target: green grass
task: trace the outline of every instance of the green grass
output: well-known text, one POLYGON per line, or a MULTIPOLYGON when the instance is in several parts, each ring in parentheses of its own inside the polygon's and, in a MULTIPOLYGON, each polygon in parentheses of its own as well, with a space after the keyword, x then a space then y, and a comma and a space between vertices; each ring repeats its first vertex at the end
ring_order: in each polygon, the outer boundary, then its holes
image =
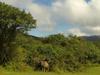
POLYGON ((100 75, 100 67, 91 67, 93 68, 88 68, 86 71, 82 72, 76 72, 70 73, 72 72, 63 73, 59 73, 47 72, 48 73, 40 72, 10 72, 4 71, 0 72, 0 75, 100 75))

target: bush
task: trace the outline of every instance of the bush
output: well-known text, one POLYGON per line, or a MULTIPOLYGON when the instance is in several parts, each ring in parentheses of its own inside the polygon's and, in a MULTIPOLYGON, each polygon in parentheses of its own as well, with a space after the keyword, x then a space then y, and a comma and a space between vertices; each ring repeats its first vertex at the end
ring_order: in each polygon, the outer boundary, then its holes
POLYGON ((5 66, 5 69, 9 71, 16 71, 23 72, 28 71, 32 71, 32 68, 28 65, 24 63, 20 62, 11 62, 5 66))
POLYGON ((9 70, 10 71, 31 71, 32 69, 30 66, 29 68, 29 64, 28 66, 25 61, 26 59, 26 50, 25 49, 21 47, 17 47, 16 50, 15 56, 12 61, 8 62, 10 63, 5 64, 5 69, 9 70))

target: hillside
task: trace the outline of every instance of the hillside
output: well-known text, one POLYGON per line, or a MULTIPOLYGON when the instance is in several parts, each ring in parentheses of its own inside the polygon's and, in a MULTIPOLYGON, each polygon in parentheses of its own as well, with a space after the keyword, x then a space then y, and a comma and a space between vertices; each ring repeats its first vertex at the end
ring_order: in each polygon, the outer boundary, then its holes
POLYGON ((93 35, 95 36, 83 36, 83 38, 84 38, 91 41, 98 41, 99 40, 100 42, 100 36, 98 35, 99 36, 93 35))

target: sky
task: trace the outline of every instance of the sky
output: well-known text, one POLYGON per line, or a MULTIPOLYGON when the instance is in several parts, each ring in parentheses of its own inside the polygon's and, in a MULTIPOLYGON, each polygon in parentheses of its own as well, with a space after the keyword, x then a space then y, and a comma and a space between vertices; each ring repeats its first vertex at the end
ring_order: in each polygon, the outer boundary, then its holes
POLYGON ((36 28, 31 30, 30 32, 29 30, 29 34, 32 35, 40 37, 48 36, 49 35, 61 33, 65 35, 66 36, 70 34, 76 35, 79 36, 85 36, 96 35, 100 35, 100 20, 99 22, 100 18, 100 0, 0 0, 2 2, 6 2, 4 3, 20 8, 18 9, 23 9, 27 12, 30 12, 32 15, 37 21, 37 26, 36 28))

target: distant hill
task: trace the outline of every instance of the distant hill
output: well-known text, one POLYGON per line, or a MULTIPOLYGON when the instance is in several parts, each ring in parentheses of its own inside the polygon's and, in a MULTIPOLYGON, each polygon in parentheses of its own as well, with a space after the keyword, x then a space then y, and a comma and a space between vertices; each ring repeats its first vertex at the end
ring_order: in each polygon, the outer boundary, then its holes
POLYGON ((96 36, 86 36, 82 37, 85 38, 87 40, 92 41, 99 49, 100 47, 100 35, 96 36))
MULTIPOLYGON (((82 38, 83 38, 90 41, 100 41, 100 35, 94 35, 92 36, 82 36, 82 38)), ((26 35, 30 37, 31 37, 36 40, 43 40, 44 38, 42 37, 38 37, 30 35, 26 35)))
MULTIPOLYGON (((92 36, 82 36, 82 38, 83 38, 90 41, 100 41, 100 35, 94 35, 92 36)), ((33 39, 42 41, 44 38, 42 37, 38 37, 30 35, 23 34, 25 35, 25 36, 33 38, 33 39)))
POLYGON ((100 41, 100 35, 96 35, 92 36, 83 36, 83 38, 87 39, 85 40, 94 41, 100 41))

